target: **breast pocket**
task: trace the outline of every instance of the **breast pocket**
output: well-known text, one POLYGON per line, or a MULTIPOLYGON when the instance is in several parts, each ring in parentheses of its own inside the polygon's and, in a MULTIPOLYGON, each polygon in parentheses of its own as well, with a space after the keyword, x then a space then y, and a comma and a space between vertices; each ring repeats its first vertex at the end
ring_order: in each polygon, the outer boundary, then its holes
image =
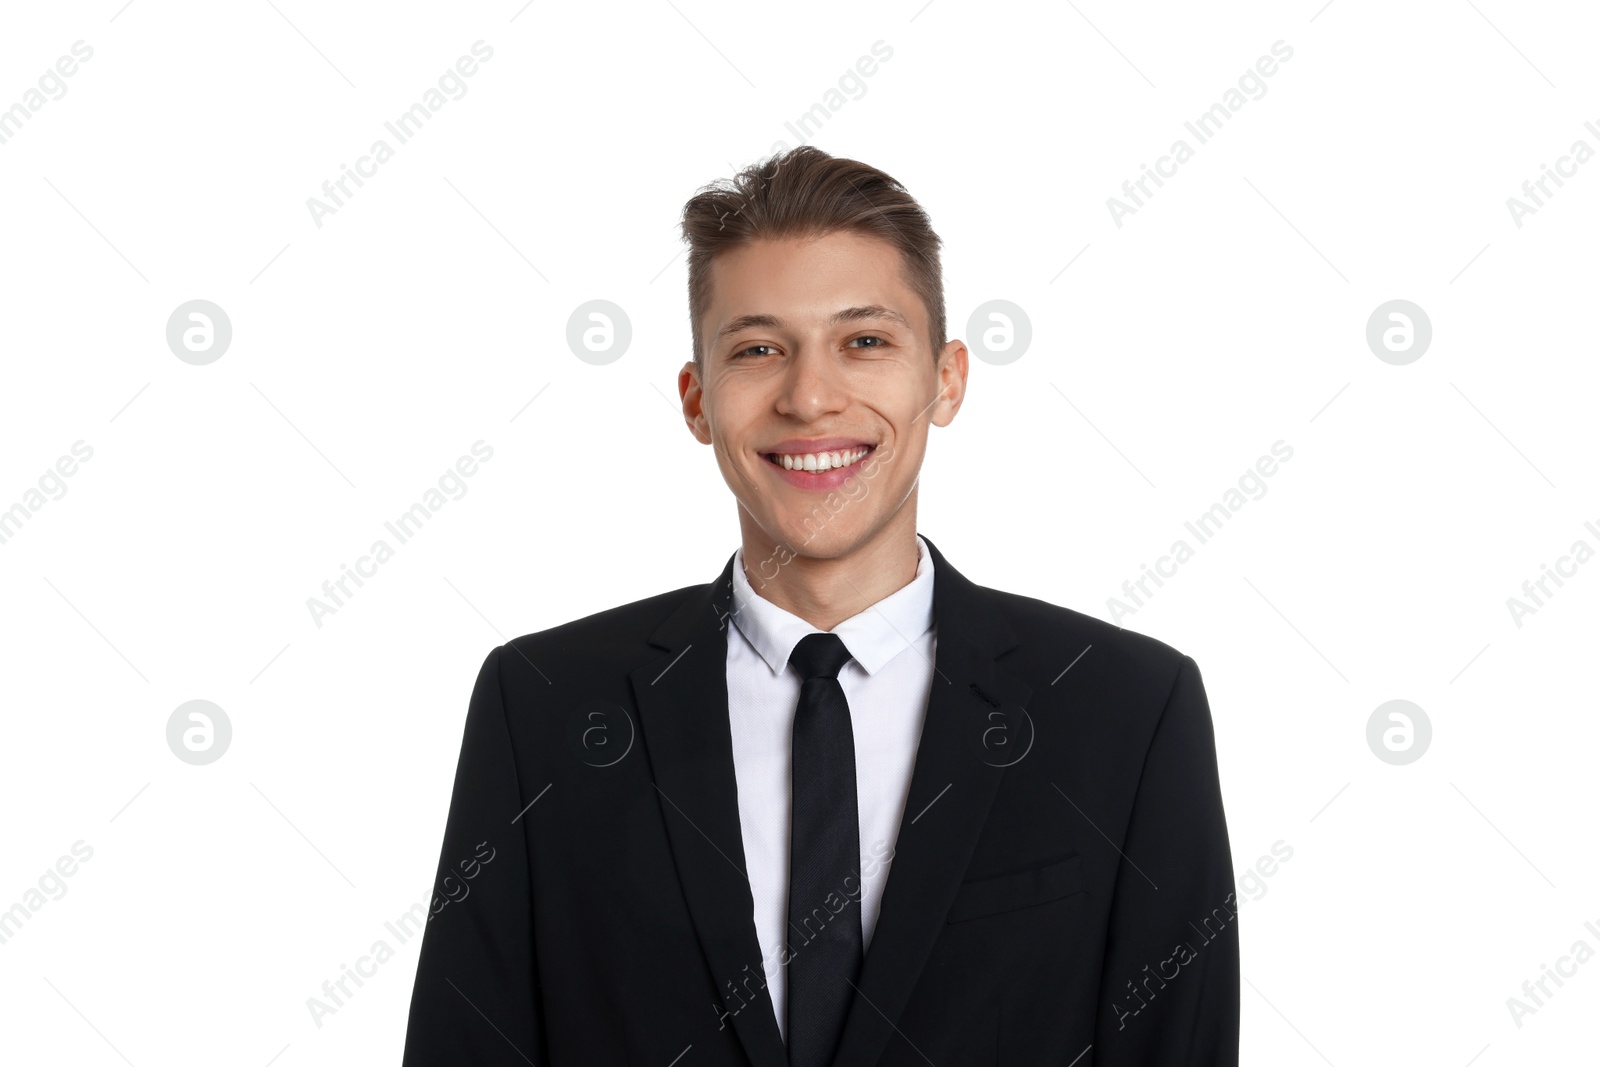
POLYGON ((962 881, 947 917, 947 923, 954 923, 989 915, 1017 910, 1054 901, 1083 892, 1080 856, 1074 855, 1063 859, 1010 874, 962 881))

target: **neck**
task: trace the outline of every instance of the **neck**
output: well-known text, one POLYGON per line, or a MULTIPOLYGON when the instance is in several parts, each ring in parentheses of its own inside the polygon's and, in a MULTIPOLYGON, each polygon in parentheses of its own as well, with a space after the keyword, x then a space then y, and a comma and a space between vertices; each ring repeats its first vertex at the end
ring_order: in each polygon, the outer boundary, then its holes
POLYGON ((769 536, 741 509, 742 555, 745 576, 758 595, 825 632, 909 584, 915 578, 919 560, 914 509, 907 505, 891 523, 867 541, 838 556, 827 558, 804 555, 807 547, 777 542, 769 536))

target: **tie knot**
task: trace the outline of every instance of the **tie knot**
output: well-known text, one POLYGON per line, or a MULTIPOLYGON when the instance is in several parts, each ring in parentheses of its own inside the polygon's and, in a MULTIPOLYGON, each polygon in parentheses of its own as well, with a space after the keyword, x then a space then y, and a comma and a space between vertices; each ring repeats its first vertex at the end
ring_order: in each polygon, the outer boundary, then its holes
POLYGON ((827 631, 810 634, 802 638, 791 653, 789 661, 803 681, 819 678, 836 679, 844 664, 852 658, 841 638, 827 631))

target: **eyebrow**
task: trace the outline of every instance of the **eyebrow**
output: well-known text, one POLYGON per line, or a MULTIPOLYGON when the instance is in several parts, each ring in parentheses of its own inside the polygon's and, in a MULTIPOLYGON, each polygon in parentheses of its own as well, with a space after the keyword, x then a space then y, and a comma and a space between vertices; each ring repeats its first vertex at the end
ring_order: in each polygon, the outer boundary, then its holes
MULTIPOLYGON (((839 310, 829 320, 829 325, 838 325, 867 320, 885 320, 896 323, 908 329, 914 328, 904 316, 895 310, 879 305, 863 305, 839 310)), ((720 341, 733 334, 749 329, 781 329, 785 327, 784 321, 776 316, 768 314, 752 314, 738 317, 727 323, 717 334, 716 340, 720 341)))

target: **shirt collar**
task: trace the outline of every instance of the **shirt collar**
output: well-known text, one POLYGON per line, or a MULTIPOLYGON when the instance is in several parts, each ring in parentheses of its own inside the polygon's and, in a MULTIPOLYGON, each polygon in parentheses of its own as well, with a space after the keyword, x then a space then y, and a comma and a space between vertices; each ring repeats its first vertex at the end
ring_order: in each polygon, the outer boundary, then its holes
MULTIPOLYGON (((917 534, 918 562, 915 577, 906 585, 835 626, 831 632, 841 638, 854 660, 871 676, 933 628, 933 597, 934 567, 925 541, 917 534)), ((823 631, 761 596, 753 587, 744 572, 742 547, 736 551, 732 572, 736 608, 730 617, 777 676, 786 669, 791 652, 803 636, 823 631)))

